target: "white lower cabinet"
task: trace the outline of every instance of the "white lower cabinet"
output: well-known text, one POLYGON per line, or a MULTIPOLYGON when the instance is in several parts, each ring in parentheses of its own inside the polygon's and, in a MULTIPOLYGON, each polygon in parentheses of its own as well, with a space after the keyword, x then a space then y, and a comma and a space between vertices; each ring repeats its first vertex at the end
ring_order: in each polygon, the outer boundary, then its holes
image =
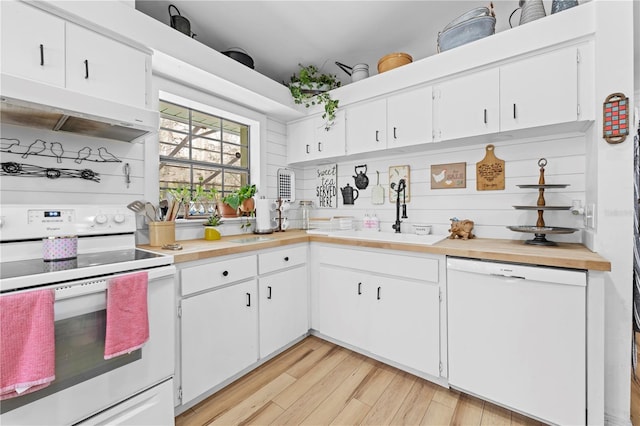
POLYGON ((372 296, 376 296, 372 302, 370 344, 371 352, 399 363, 434 376, 439 376, 440 350, 440 328, 439 289, 438 285, 424 282, 418 282, 389 278, 380 278, 371 288, 372 296))
POLYGON ((317 309, 318 319, 315 323, 321 334, 414 370, 436 377, 440 376, 441 342, 440 276, 439 272, 443 262, 433 258, 416 257, 338 248, 319 251, 320 263, 316 280, 318 303, 317 309), (352 270, 353 259, 362 259, 362 269, 352 270), (423 279, 414 279, 414 275, 422 275, 423 279), (399 263, 405 268, 394 268, 399 263), (435 281, 428 280, 435 276, 435 281))
POLYGON ((181 364, 182 374, 182 402, 190 401, 246 368, 258 360, 258 336, 257 281, 254 279, 203 293, 182 300, 181 328, 182 338, 181 364))
POLYGON ((265 357, 280 349, 297 338, 306 334, 309 328, 308 317, 307 267, 303 265, 292 269, 275 273, 259 279, 260 327, 260 359, 265 357))

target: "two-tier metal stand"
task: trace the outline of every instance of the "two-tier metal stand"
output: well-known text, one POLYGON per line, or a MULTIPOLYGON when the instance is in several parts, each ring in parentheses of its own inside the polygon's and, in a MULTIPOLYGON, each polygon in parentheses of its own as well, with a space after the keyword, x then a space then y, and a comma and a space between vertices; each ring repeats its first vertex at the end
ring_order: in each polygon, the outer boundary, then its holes
POLYGON ((569 184, 545 184, 544 168, 547 164, 546 158, 541 158, 538 162, 540 169, 540 175, 538 184, 534 184, 516 185, 520 188, 531 189, 538 189, 539 193, 536 206, 512 206, 516 209, 523 210, 538 210, 538 218, 535 226, 507 226, 511 230, 517 232, 534 233, 535 237, 533 239, 524 241, 528 244, 546 246, 555 246, 558 244, 545 238, 547 234, 566 234, 578 231, 579 230, 574 228, 552 227, 546 226, 543 215, 545 210, 569 210, 572 206, 547 206, 544 197, 544 193, 545 189, 551 189, 566 188, 569 184))

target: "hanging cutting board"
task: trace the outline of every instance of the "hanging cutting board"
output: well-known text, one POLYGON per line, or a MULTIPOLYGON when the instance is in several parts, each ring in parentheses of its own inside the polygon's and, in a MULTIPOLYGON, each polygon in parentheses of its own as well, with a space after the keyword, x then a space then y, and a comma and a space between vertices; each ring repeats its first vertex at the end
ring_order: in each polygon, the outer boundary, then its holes
POLYGON ((505 190, 505 162, 494 155, 495 146, 491 144, 486 146, 486 153, 484 159, 477 163, 476 164, 477 191, 494 190, 505 190))
POLYGON ((379 184, 379 171, 377 171, 377 181, 376 185, 372 188, 371 194, 371 198, 372 204, 376 205, 379 204, 384 204, 384 194, 385 192, 384 187, 379 184))

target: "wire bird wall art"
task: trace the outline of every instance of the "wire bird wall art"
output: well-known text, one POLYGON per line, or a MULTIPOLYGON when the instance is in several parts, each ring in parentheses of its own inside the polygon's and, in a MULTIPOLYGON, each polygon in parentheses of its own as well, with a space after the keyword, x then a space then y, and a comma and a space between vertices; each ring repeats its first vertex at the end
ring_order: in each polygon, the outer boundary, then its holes
POLYGON ((50 157, 56 158, 57 163, 62 163, 62 158, 74 160, 75 163, 80 164, 84 161, 101 162, 123 162, 121 160, 109 152, 103 147, 99 147, 96 154, 91 147, 84 147, 76 153, 73 151, 68 151, 66 157, 63 145, 59 142, 49 142, 39 139, 37 139, 28 146, 22 146, 20 139, 10 138, 0 138, 0 152, 15 154, 20 155, 25 159, 32 155, 50 157))
POLYGON ((89 169, 79 169, 51 168, 43 167, 21 163, 11 162, 2 162, 0 175, 31 177, 45 177, 49 179, 68 178, 79 178, 96 182, 100 182, 99 174, 89 169))

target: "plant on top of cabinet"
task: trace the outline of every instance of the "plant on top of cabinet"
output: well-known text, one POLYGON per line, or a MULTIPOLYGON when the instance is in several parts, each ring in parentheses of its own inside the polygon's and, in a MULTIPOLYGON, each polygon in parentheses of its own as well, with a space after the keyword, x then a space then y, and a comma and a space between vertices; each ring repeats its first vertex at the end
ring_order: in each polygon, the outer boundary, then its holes
POLYGON ((317 68, 313 65, 304 66, 299 63, 300 69, 299 74, 292 75, 289 88, 296 104, 303 104, 308 108, 312 105, 324 105, 325 112, 321 117, 327 120, 325 127, 326 129, 330 128, 334 120, 339 101, 336 99, 332 99, 328 91, 340 87, 341 83, 335 75, 327 74, 320 74, 317 68))

